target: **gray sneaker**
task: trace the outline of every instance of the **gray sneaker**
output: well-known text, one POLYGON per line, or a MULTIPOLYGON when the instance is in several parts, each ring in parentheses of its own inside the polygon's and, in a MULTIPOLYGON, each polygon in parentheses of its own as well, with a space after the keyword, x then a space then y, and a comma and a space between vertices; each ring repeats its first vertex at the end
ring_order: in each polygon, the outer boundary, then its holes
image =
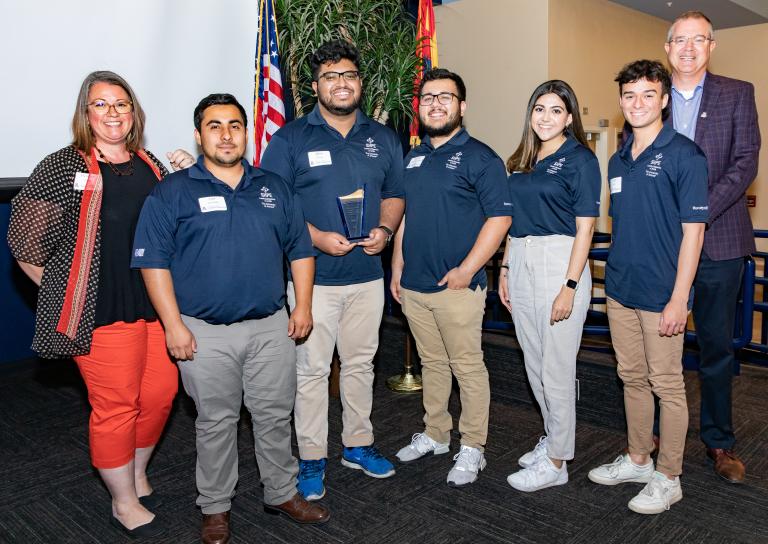
POLYGON ((477 448, 462 445, 459 453, 454 456, 455 463, 452 469, 448 472, 447 481, 448 485, 452 487, 462 487, 474 483, 478 476, 478 472, 484 469, 487 464, 483 453, 477 448))
POLYGON ((618 484, 631 482, 642 483, 648 483, 654 475, 654 464, 652 460, 646 465, 637 465, 631 461, 629 454, 624 454, 616 458, 613 463, 605 464, 591 470, 588 474, 588 478, 595 483, 612 486, 618 484))
POLYGON ((411 443, 398 451, 396 455, 397 459, 402 463, 408 463, 416 460, 426 455, 431 452, 435 455, 443 454, 449 452, 449 444, 439 443, 432 439, 425 433, 417 433, 412 436, 411 443))

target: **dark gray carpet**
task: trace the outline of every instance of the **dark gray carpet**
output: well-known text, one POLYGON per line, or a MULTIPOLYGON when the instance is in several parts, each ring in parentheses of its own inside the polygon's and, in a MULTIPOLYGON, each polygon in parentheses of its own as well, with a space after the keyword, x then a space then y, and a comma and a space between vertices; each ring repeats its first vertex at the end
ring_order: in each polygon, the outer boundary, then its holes
MULTIPOLYGON (((240 422, 240 481, 232 512, 234 543, 523 543, 768 542, 768 370, 746 366, 734 386, 735 419, 739 452, 747 464, 748 482, 737 486, 724 483, 713 474, 698 438, 698 386, 695 374, 687 375, 691 417, 683 480, 684 500, 662 515, 646 517, 630 512, 625 505, 641 486, 632 484, 610 488, 591 484, 585 474, 598 463, 611 461, 625 443, 622 394, 610 356, 582 351, 578 373, 581 397, 578 406, 577 458, 569 465, 570 484, 532 494, 519 493, 506 484, 506 475, 515 469, 517 457, 534 445, 541 431, 540 417, 531 402, 518 349, 509 336, 488 334, 485 348, 493 392, 487 453, 488 466, 476 484, 462 490, 447 488, 444 480, 452 462, 450 455, 432 457, 403 466, 393 478, 379 481, 340 466, 340 409, 338 401, 332 402, 330 417, 330 449, 325 505, 332 509, 332 521, 321 527, 301 527, 263 513, 260 489, 246 414, 240 422)), ((110 525, 108 495, 88 464, 87 411, 84 389, 74 364, 66 362, 32 363, 0 367, 0 542, 37 543, 120 543, 128 540, 110 525)), ((167 536, 157 542, 188 543, 199 542, 199 511, 195 508, 193 404, 181 392, 151 468, 151 479, 167 500, 157 513, 168 523, 167 536)), ((391 456, 422 428, 421 395, 401 396, 386 390, 384 379, 400 370, 404 352, 404 334, 392 319, 382 329, 373 417, 379 449, 391 456)), ((451 413, 458 417, 458 400, 454 394, 451 413)), ((454 435, 452 454, 458 449, 458 435, 454 435)))

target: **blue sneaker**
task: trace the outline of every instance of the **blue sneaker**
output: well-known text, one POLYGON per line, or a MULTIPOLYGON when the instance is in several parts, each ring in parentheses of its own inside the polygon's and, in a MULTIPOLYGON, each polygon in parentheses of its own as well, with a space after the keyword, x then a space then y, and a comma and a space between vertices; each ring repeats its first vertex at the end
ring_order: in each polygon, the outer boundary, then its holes
POLYGON ((344 447, 341 462, 345 466, 355 469, 361 470, 367 475, 376 478, 387 478, 395 474, 395 470, 393 464, 388 460, 372 445, 370 446, 356 447, 350 448, 344 447))
POLYGON ((297 491, 306 501, 312 501, 321 499, 325 494, 324 482, 327 459, 323 458, 318 460, 299 460, 299 473, 297 479, 297 491))

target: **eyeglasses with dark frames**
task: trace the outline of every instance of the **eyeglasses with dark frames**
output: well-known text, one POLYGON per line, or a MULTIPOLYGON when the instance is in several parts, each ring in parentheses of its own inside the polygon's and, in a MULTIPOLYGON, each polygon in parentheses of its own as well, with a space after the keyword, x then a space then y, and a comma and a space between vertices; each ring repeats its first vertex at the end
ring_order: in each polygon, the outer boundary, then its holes
POLYGON ((317 80, 320 81, 321 79, 327 83, 333 83, 337 82, 342 77, 345 81, 352 82, 358 81, 360 79, 360 75, 359 71, 355 70, 344 71, 344 72, 329 71, 318 75, 317 80))
POLYGON ((419 95, 419 105, 428 106, 432 105, 437 98, 438 103, 442 105, 448 105, 452 103, 453 98, 460 100, 459 96, 453 93, 449 92, 444 92, 436 94, 427 93, 419 95))

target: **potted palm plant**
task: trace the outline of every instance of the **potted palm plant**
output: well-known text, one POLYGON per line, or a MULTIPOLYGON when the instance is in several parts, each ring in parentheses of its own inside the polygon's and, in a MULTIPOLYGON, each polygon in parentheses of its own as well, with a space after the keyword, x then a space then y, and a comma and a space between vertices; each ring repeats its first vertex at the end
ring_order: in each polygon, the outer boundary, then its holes
POLYGON ((312 52, 325 41, 339 38, 353 42, 361 52, 360 70, 364 83, 362 110, 370 117, 382 123, 390 122, 395 128, 404 129, 412 118, 413 79, 419 62, 414 53, 416 44, 415 25, 404 9, 402 0, 276 0, 275 4, 279 23, 281 52, 284 69, 291 87, 291 99, 296 118, 310 112, 316 101, 311 88, 312 76, 308 61, 312 52))

